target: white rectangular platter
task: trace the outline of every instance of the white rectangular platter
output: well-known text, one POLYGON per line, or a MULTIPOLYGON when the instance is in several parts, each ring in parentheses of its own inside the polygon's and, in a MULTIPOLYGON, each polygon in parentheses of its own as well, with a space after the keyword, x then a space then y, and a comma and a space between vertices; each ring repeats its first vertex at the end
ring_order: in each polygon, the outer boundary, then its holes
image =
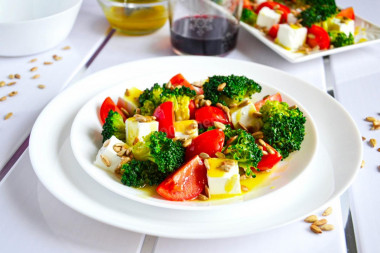
POLYGON ((241 26, 258 39, 281 56, 290 62, 295 63, 302 62, 325 56, 347 51, 354 49, 363 47, 375 43, 380 42, 380 27, 356 15, 355 20, 355 44, 338 48, 333 48, 333 49, 313 51, 308 54, 298 52, 294 52, 287 50, 274 42, 271 38, 256 28, 245 23, 241 21, 241 26))

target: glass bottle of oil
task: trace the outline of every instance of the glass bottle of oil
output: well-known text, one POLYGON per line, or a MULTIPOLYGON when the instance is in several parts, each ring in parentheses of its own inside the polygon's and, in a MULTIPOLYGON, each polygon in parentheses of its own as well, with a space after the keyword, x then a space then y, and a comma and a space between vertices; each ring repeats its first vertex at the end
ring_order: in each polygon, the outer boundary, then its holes
POLYGON ((120 32, 129 35, 142 35, 151 33, 159 29, 165 24, 168 17, 167 6, 167 0, 98 0, 102 7, 106 17, 112 27, 116 29, 120 32))

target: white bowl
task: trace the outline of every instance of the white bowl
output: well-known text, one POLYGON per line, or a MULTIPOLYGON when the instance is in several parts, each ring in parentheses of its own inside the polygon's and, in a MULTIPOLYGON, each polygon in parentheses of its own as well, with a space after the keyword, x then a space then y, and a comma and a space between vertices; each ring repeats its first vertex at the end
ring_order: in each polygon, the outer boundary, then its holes
POLYGON ((65 39, 71 30, 75 21, 81 5, 82 0, 17 0, 0 0, 0 29, 1 33, 0 56, 24 56, 39 53, 50 49, 56 46, 65 39))

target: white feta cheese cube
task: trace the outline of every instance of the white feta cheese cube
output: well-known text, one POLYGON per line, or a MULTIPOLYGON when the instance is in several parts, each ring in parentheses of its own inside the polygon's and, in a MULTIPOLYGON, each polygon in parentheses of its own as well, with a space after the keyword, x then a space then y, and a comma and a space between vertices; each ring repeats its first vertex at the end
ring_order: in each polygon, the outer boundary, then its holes
POLYGON ((175 136, 175 137, 182 138, 193 138, 197 136, 198 136, 198 125, 197 121, 193 120, 186 120, 182 121, 178 121, 174 122, 175 136))
POLYGON ((279 23, 281 16, 280 14, 271 9, 267 7, 263 7, 260 11, 258 15, 256 24, 261 27, 264 27, 269 30, 273 25, 279 23))
POLYGON ((354 35, 355 27, 354 20, 341 18, 333 18, 329 26, 329 30, 334 30, 345 33, 348 37, 350 33, 353 35, 354 35))
POLYGON ((230 195, 237 194, 241 194, 241 190, 239 170, 238 164, 236 160, 225 159, 215 158, 210 158, 205 160, 208 164, 209 169, 207 171, 207 176, 209 188, 209 192, 212 199, 212 195, 216 195, 225 194, 230 195), (227 166, 229 167, 229 171, 224 171, 221 166, 227 166))
POLYGON ((289 13, 287 16, 287 23, 290 24, 294 24, 296 23, 298 19, 296 17, 293 13, 289 13))
POLYGON ((150 134, 151 132, 158 131, 159 127, 158 129, 159 124, 157 121, 143 122, 139 122, 133 117, 131 117, 127 119, 125 123, 126 127, 126 139, 128 146, 132 146, 136 139, 136 137, 138 141, 143 141, 143 137, 150 134))
POLYGON ((124 145, 125 143, 114 136, 112 136, 112 137, 104 142, 103 145, 98 152, 94 164, 103 169, 112 172, 114 172, 117 167, 120 163, 121 162, 121 158, 117 155, 117 152, 115 152, 114 147, 115 144, 119 144, 124 145))
POLYGON ((287 49, 290 50, 295 50, 302 46, 304 43, 306 39, 307 32, 307 28, 303 27, 296 26, 296 25, 281 24, 280 23, 276 41, 281 45, 287 49))
POLYGON ((232 112, 231 117, 232 122, 235 128, 241 128, 239 122, 247 128, 253 131, 256 131, 261 128, 262 124, 263 124, 261 119, 253 116, 253 113, 256 112, 256 108, 255 108, 254 104, 251 103, 237 110, 232 112))

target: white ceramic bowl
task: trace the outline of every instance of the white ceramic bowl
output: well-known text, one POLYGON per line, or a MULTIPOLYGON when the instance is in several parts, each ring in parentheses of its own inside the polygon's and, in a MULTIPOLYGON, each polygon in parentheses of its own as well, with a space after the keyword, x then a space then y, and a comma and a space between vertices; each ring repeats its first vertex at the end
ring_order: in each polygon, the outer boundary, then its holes
POLYGON ((0 56, 24 56, 39 53, 50 49, 56 46, 65 39, 71 30, 75 21, 83 0, 0 0, 0 29, 1 33, 0 56))

